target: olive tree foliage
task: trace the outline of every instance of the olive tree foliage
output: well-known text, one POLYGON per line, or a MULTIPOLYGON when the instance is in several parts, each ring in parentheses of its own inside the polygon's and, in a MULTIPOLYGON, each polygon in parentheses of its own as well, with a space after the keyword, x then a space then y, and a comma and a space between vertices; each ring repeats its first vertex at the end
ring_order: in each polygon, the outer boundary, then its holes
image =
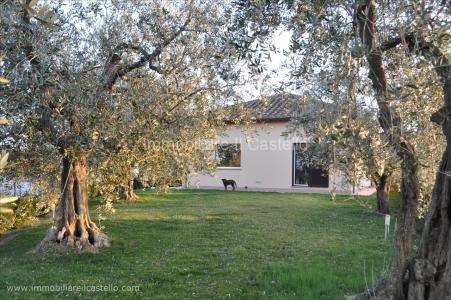
MULTIPOLYGON (((133 179, 137 176, 145 185, 154 187, 160 191, 165 191, 170 186, 176 183, 185 182, 190 172, 197 171, 211 172, 215 166, 206 141, 215 139, 222 126, 223 112, 217 106, 222 102, 220 97, 233 97, 233 91, 226 92, 227 84, 220 85, 209 79, 208 85, 196 84, 196 74, 174 72, 174 74, 155 79, 143 78, 130 79, 128 83, 128 89, 119 96, 125 99, 134 99, 136 108, 132 115, 128 115, 122 128, 112 142, 116 146, 114 152, 105 152, 101 146, 92 157, 99 163, 93 164, 93 174, 102 194, 117 196, 113 193, 119 185, 123 187, 122 193, 130 193, 133 189, 133 179), (130 127, 128 119, 134 119, 130 127), (217 97, 213 103, 211 97, 217 97)), ((134 200, 135 196, 131 192, 124 200, 134 200)), ((125 120, 116 120, 118 124, 125 120)))
MULTIPOLYGON (((7 205, 16 201, 19 199, 16 197, 0 197, 0 234, 2 234, 5 230, 10 228, 13 224, 9 217, 14 211, 7 205)), ((7 164, 9 153, 3 150, 0 157, 0 175, 7 164)), ((5 84, 9 82, 6 78, 0 76, 0 84, 5 84)), ((0 119, 0 126, 8 124, 8 121, 5 119, 0 119)))
MULTIPOLYGON (((21 226, 27 225, 36 220, 36 217, 48 213, 55 202, 55 190, 49 177, 42 176, 42 172, 32 172, 24 175, 24 166, 18 162, 18 153, 21 147, 15 147, 14 143, 21 144, 13 139, 9 138, 11 134, 10 129, 12 124, 6 118, 0 118, 0 138, 1 142, 0 169, 0 173, 3 180, 19 180, 17 181, 29 180, 31 175, 35 179, 30 191, 36 195, 8 196, 0 198, 0 235, 12 228, 17 228, 21 226), (11 157, 14 163, 7 164, 11 157), (9 129, 5 131, 5 127, 9 129), (9 151, 5 150, 7 147, 9 151)), ((47 26, 51 26, 48 19, 51 15, 45 7, 37 13, 37 20, 47 26)), ((0 75, 0 88, 10 84, 10 80, 0 75)), ((3 59, 6 54, 2 51, 0 54, 0 67, 3 67, 3 59)), ((38 164, 39 159, 36 157, 31 160, 24 159, 27 163, 31 162, 38 164)), ((48 170, 56 165, 46 163, 41 165, 48 170)), ((0 38, 3 38, 3 31, 0 38)))
MULTIPOLYGON (((301 128, 308 131, 308 136, 313 137, 312 152, 317 153, 318 159, 326 159, 323 165, 333 167, 335 161, 338 168, 352 186, 358 185, 358 181, 363 175, 374 182, 377 192, 377 211, 385 214, 389 212, 388 198, 391 182, 399 187, 399 178, 394 173, 399 174, 399 161, 386 136, 382 133, 377 120, 377 109, 368 97, 370 92, 364 78, 360 78, 359 74, 363 68, 360 62, 355 60, 349 52, 346 62, 337 67, 339 73, 335 77, 321 76, 315 79, 317 85, 328 87, 320 90, 309 91, 309 98, 322 104, 322 108, 313 106, 306 111, 301 110, 290 126, 292 131, 301 128), (322 150, 317 148, 327 148, 322 150)), ((423 217, 432 195, 433 180, 436 168, 443 152, 445 143, 438 127, 433 125, 430 121, 430 117, 440 102, 440 87, 436 84, 428 84, 437 79, 434 73, 428 68, 404 68, 404 78, 400 80, 394 77, 393 81, 397 102, 397 109, 403 121, 403 131, 408 140, 415 146, 419 163, 419 204, 418 211, 423 217), (423 143, 429 139, 432 143, 423 143), (401 83, 408 87, 403 89, 401 83)), ((400 59, 400 64, 405 61, 400 59)))
MULTIPOLYGON (((157 172, 159 164, 149 160, 177 162, 177 167, 200 166, 200 154, 192 155, 166 151, 148 152, 150 142, 166 140, 172 142, 199 136, 201 132, 195 132, 191 125, 198 125, 200 130, 207 128, 214 134, 213 124, 219 119, 207 113, 228 97, 234 96, 233 87, 241 78, 233 61, 234 51, 222 38, 221 5, 207 1, 104 1, 100 2, 72 1, 1 1, 1 50, 3 55, 0 75, 11 82, 1 87, 2 114, 12 120, 6 131, 9 148, 19 148, 31 158, 40 156, 44 164, 59 164, 61 195, 54 211, 54 223, 40 246, 40 250, 56 244, 85 249, 109 246, 110 240, 91 219, 88 210, 88 178, 98 178, 105 186, 111 180, 117 180, 114 184, 120 183, 120 175, 112 176, 111 171, 128 173, 126 169, 146 162, 154 176, 170 176, 171 173, 157 172)), ((42 166, 30 164, 33 169, 42 166)))
POLYGON ((417 62, 414 67, 409 67, 409 62, 417 59, 414 57, 410 57, 411 60, 407 60, 401 55, 392 55, 393 64, 389 69, 399 76, 392 75, 391 80, 393 80, 393 98, 395 108, 402 120, 403 135, 414 145, 418 160, 418 180, 419 186, 418 205, 417 209, 419 218, 425 217, 433 192, 434 182, 435 176, 443 154, 446 148, 446 140, 441 132, 441 128, 431 121, 431 115, 443 104, 443 92, 440 79, 430 65, 430 62, 422 60, 417 62), (395 69, 395 65, 400 66, 395 69))
MULTIPOLYGON (((346 69, 349 65, 342 66, 341 70, 348 70, 343 75, 345 79, 336 80, 332 83, 329 77, 321 78, 329 88, 325 90, 317 89, 306 92, 307 104, 301 105, 289 124, 288 131, 304 134, 309 137, 311 141, 308 146, 307 150, 317 163, 321 164, 325 168, 329 168, 331 176, 331 185, 330 189, 331 199, 334 200, 336 195, 336 188, 342 183, 351 185, 355 194, 361 181, 365 177, 373 181, 377 189, 377 211, 384 214, 389 213, 388 204, 388 196, 391 176, 396 167, 397 161, 380 132, 374 112, 374 107, 365 102, 365 98, 362 94, 357 92, 355 87, 358 80, 354 71, 346 69), (347 182, 338 182, 338 177, 344 178, 347 182)), ((350 68, 355 69, 355 64, 350 68)))
POLYGON ((342 71, 349 61, 356 61, 362 67, 358 73, 357 91, 371 99, 378 112, 378 120, 383 137, 399 161, 401 198, 394 243, 393 270, 388 285, 380 287, 378 298, 442 299, 450 297, 451 275, 450 218, 449 209, 451 205, 450 180, 450 107, 449 44, 450 10, 444 1, 351 1, 236 1, 235 13, 236 21, 230 30, 236 33, 236 47, 245 53, 255 53, 256 43, 270 31, 281 24, 292 30, 292 53, 290 63, 293 78, 292 83, 315 89, 330 90, 335 81, 347 80, 342 71), (422 185, 429 186, 419 180, 433 177, 422 174, 434 173, 435 181, 422 235, 415 258, 412 251, 413 235, 422 185), (425 137, 435 141, 435 145, 429 146, 425 137), (437 124, 442 128, 435 127, 427 135, 425 132, 437 124), (442 149, 441 161, 435 154, 442 149), (435 125, 426 125, 428 117, 435 125), (433 164, 440 160, 439 166, 433 164))

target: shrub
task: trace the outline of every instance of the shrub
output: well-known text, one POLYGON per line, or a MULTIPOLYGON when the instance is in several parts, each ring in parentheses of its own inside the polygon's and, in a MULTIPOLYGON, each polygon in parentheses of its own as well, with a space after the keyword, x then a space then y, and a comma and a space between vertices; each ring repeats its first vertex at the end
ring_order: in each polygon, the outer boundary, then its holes
POLYGON ((38 217, 48 214, 51 210, 56 202, 56 198, 54 194, 50 193, 48 193, 41 195, 24 195, 18 198, 19 199, 10 205, 12 209, 12 213, 2 213, 0 216, 0 235, 10 229, 23 227, 31 224, 37 221, 38 217))
POLYGON ((36 211, 37 203, 41 197, 28 195, 23 195, 25 196, 20 197, 16 204, 18 206, 14 210, 14 219, 13 228, 19 228, 28 225, 36 221, 37 212, 36 211))
POLYGON ((7 231, 8 230, 13 227, 15 218, 14 219, 14 214, 10 214, 2 213, 0 215, 0 235, 7 231))

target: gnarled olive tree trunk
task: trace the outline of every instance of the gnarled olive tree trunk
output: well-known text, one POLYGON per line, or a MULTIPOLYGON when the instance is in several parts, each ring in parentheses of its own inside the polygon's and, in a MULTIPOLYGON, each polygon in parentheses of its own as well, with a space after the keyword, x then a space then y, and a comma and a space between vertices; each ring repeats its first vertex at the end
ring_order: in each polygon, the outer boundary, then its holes
POLYGON ((372 82, 375 95, 379 109, 379 122, 401 162, 401 191, 400 208, 398 212, 393 249, 392 282, 395 289, 394 294, 396 299, 403 299, 404 297, 401 287, 403 278, 406 268, 406 262, 410 255, 412 240, 417 214, 417 206, 419 194, 418 169, 418 162, 414 147, 409 142, 404 139, 401 129, 401 119, 398 113, 390 107, 391 100, 388 93, 387 86, 386 72, 382 61, 383 51, 378 45, 376 37, 377 33, 376 20, 377 22, 376 4, 374 0, 367 0, 365 1, 358 1, 356 13, 356 18, 360 38, 363 45, 366 49, 366 58, 369 69, 369 77, 372 82))
POLYGON ((120 196, 122 200, 130 202, 135 201, 139 198, 138 197, 134 192, 134 179, 129 179, 126 184, 121 187, 120 196))
MULTIPOLYGON (((410 262, 405 277, 404 288, 407 299, 451 299, 451 236, 450 232, 451 220, 451 135, 449 135, 447 148, 442 160, 437 176, 431 202, 425 222, 425 226, 422 235, 417 257, 410 262)), ((448 116, 448 123, 451 123, 451 118, 448 116)))
POLYGON ((57 245, 79 248, 79 249, 108 247, 110 244, 110 240, 94 223, 90 218, 88 208, 87 175, 87 156, 83 153, 78 153, 73 157, 64 157, 62 163, 62 170, 61 183, 62 195, 54 210, 53 217, 53 224, 43 241, 42 240, 38 248, 45 248, 57 245))
POLYGON ((447 144, 436 178, 432 197, 426 217, 418 251, 416 257, 410 261, 407 271, 404 275, 405 281, 403 287, 407 299, 451 299, 451 77, 451 68, 449 59, 443 54, 433 44, 420 39, 409 39, 409 44, 432 62, 443 84, 444 106, 430 117, 432 121, 442 126, 442 130, 446 138, 447 144))
POLYGON ((376 209, 378 213, 385 214, 389 214, 389 198, 390 184, 391 176, 388 174, 384 172, 381 176, 378 176, 378 177, 375 184, 376 184, 376 197, 377 205, 376 209))
MULTIPOLYGON (((128 167, 130 168, 127 168, 124 175, 126 178, 126 183, 121 186, 120 191, 119 193, 122 200, 132 202, 130 201, 135 201, 139 198, 138 197, 134 192, 134 168, 132 167, 128 167)), ((131 165, 134 166, 134 164, 131 165)))
POLYGON ((451 67, 447 55, 441 53, 440 49, 424 39, 420 33, 410 33, 388 41, 378 48, 373 39, 377 32, 376 23, 376 6, 374 0, 368 0, 358 3, 357 16, 362 42, 367 48, 369 52, 367 58, 370 68, 370 74, 376 93, 381 114, 391 118, 381 118, 381 127, 396 130, 396 115, 392 116, 387 104, 385 74, 381 59, 383 50, 391 49, 404 42, 408 44, 411 51, 415 51, 422 55, 434 65, 436 72, 442 81, 444 94, 444 106, 430 117, 432 121, 441 125, 447 141, 447 146, 437 173, 433 194, 426 218, 419 248, 415 258, 408 257, 411 245, 411 229, 415 223, 418 182, 416 175, 417 161, 412 147, 399 136, 399 144, 398 155, 401 160, 402 177, 401 186, 401 204, 394 244, 394 257, 391 290, 380 299, 451 299, 451 150, 451 67))
POLYGON ((393 249, 392 279, 394 290, 395 299, 404 299, 405 296, 400 289, 406 268, 406 263, 410 257, 412 248, 413 235, 415 227, 418 211, 417 207, 419 195, 418 164, 416 155, 412 147, 407 143, 400 143, 401 151, 403 155, 400 155, 401 159, 401 192, 400 207, 397 215, 393 249))

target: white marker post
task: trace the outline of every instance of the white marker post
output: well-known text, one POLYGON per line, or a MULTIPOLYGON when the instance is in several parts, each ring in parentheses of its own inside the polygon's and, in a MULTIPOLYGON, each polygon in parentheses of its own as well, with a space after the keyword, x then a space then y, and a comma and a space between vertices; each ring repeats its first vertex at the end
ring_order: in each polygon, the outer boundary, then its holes
POLYGON ((390 226, 390 216, 391 215, 387 214, 385 216, 385 225, 384 236, 384 240, 387 240, 388 238, 390 226))

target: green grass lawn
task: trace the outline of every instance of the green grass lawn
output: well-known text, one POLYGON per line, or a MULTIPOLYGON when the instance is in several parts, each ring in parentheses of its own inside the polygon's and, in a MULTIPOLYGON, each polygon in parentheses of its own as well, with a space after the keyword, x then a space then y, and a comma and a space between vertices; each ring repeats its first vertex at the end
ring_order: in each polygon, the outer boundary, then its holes
POLYGON ((101 223, 107 234, 114 240, 111 247, 98 253, 79 253, 44 255, 32 255, 28 253, 44 235, 50 223, 10 233, 16 235, 0 247, 0 297, 27 299, 69 298, 132 299, 140 298, 157 299, 342 299, 344 295, 363 291, 366 284, 380 277, 389 262, 392 242, 383 240, 383 217, 372 214, 374 197, 360 197, 357 201, 340 195, 336 204, 329 201, 328 195, 208 191, 193 190, 172 192, 168 194, 141 193, 139 202, 116 204, 116 213, 101 223), (120 289, 124 286, 139 286, 139 291, 97 292, 7 292, 7 287, 13 285, 29 286, 64 285, 114 285, 120 289))

